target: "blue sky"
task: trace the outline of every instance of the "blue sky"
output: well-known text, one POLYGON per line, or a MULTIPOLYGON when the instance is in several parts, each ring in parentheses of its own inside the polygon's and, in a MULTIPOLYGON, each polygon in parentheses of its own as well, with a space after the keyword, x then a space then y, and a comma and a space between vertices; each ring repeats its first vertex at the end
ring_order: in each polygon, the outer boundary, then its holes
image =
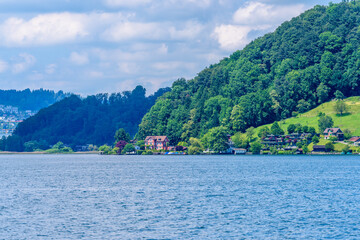
POLYGON ((318 4, 328 4, 328 1, 305 1, 265 0, 251 1, 229 0, 53 0, 0 0, 0 89, 34 89, 43 88, 78 93, 84 95, 106 92, 119 92, 132 89, 141 83, 151 93, 161 87, 170 86, 173 81, 181 77, 190 79, 207 66, 229 55, 234 51, 242 48, 253 39, 273 30, 283 22, 318 4))

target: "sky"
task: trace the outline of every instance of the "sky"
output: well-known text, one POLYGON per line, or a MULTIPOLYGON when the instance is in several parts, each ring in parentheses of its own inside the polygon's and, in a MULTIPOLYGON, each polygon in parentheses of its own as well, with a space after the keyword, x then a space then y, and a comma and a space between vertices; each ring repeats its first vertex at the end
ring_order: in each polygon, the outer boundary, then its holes
POLYGON ((315 5, 327 5, 328 1, 300 0, 259 0, 255 1, 229 0, 54 0, 0 0, 0 89, 43 89, 60 90, 85 95, 107 92, 120 92, 133 89, 137 85, 145 86, 149 95, 161 87, 171 86, 172 82, 181 77, 190 79, 207 66, 216 63, 236 50, 241 49, 252 40, 274 30, 283 22, 289 20, 315 5))

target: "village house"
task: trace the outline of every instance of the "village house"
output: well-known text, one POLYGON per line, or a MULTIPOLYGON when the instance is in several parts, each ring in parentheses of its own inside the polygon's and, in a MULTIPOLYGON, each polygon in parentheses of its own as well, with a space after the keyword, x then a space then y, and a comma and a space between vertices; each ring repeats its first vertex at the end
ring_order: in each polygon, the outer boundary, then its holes
POLYGON ((354 146, 360 146, 360 137, 356 136, 358 137, 353 137, 349 139, 349 142, 353 143, 354 146))
POLYGON ((297 141, 298 142, 302 142, 306 141, 309 142, 309 136, 311 136, 311 134, 307 133, 300 134, 298 133, 291 133, 293 134, 285 135, 268 135, 264 138, 262 140, 262 144, 263 144, 268 147, 275 146, 281 146, 285 145, 296 146, 297 141))
POLYGON ((147 149, 152 150, 168 150, 169 140, 167 137, 168 136, 147 136, 145 140, 145 145, 147 149))
POLYGON ((325 146, 326 145, 314 145, 313 148, 313 152, 329 152, 328 148, 327 150, 325 146))
POLYGON ((324 137, 325 139, 329 139, 331 137, 337 137, 339 141, 345 140, 344 139, 344 134, 341 130, 340 128, 326 128, 324 132, 323 131, 324 137))

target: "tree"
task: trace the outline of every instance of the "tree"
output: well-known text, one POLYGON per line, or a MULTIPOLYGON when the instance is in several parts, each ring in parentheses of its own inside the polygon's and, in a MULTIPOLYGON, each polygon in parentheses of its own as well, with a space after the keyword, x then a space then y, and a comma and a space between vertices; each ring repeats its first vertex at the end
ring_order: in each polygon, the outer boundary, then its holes
POLYGON ((268 126, 264 127, 259 130, 258 137, 260 138, 264 138, 271 133, 269 128, 267 127, 268 126))
POLYGON ((280 127, 278 123, 279 122, 274 122, 271 127, 271 133, 274 135, 283 135, 284 133, 284 132, 280 127))
POLYGON ((253 127, 251 127, 246 130, 246 134, 247 138, 251 141, 253 137, 254 133, 254 129, 256 128, 253 127))
POLYGON ((121 152, 128 143, 126 141, 122 140, 121 140, 117 142, 115 146, 115 147, 119 149, 118 153, 120 154, 121 152))
POLYGON ((117 130, 114 137, 115 137, 116 142, 118 142, 122 140, 123 141, 128 142, 130 141, 130 137, 129 133, 126 132, 125 129, 121 128, 117 130))
POLYGON ((253 154, 260 154, 262 148, 262 144, 260 142, 256 141, 257 142, 253 142, 251 145, 250 150, 253 154))
POLYGON ((247 134, 243 134, 239 132, 237 133, 233 136, 232 135, 232 140, 234 143, 235 147, 242 148, 248 149, 246 148, 248 148, 250 143, 250 139, 245 135, 247 134))
POLYGON ((133 145, 129 143, 128 145, 127 143, 121 152, 123 154, 125 154, 130 153, 135 151, 135 149, 133 145))
POLYGON ((334 124, 334 123, 331 117, 324 115, 326 116, 321 116, 318 121, 318 123, 319 129, 321 133, 327 128, 332 128, 334 124))
POLYGON ((187 147, 190 145, 186 142, 182 142, 184 141, 180 142, 176 145, 179 146, 187 147))
POLYGON ((326 84, 321 83, 318 87, 316 91, 317 96, 318 98, 318 102, 321 103, 325 102, 328 98, 328 93, 329 95, 330 88, 325 85, 326 84))
POLYGON ((334 142, 338 140, 339 139, 335 136, 331 136, 330 138, 329 136, 329 140, 334 143, 334 142))
POLYGON ((342 148, 342 152, 345 154, 349 153, 350 151, 350 147, 347 145, 346 145, 342 148))
POLYGON ((289 134, 290 134, 294 133, 296 129, 296 125, 294 124, 290 124, 287 129, 288 133, 289 134))
POLYGON ((334 109, 338 115, 342 116, 344 114, 342 113, 346 113, 348 112, 348 108, 347 104, 343 101, 342 100, 338 100, 335 105, 334 108, 334 109))
POLYGON ((319 137, 315 135, 315 137, 314 135, 311 141, 315 144, 319 143, 319 137))
POLYGON ((302 129, 303 132, 305 133, 309 133, 309 127, 307 126, 303 126, 302 129))
POLYGON ((325 148, 326 150, 331 152, 334 151, 335 148, 333 143, 332 142, 328 142, 325 144, 325 148))
POLYGON ((306 154, 309 152, 308 146, 305 144, 302 146, 303 153, 306 154))
POLYGON ((309 127, 308 132, 309 133, 313 135, 316 134, 316 131, 314 127, 309 127))
POLYGON ((221 127, 216 127, 211 129, 202 137, 201 141, 205 147, 209 149, 210 150, 217 152, 225 151, 229 148, 228 141, 228 137, 227 135, 228 131, 225 127, 219 126, 221 127))
POLYGON ((25 143, 24 144, 24 150, 27 152, 31 152, 39 150, 46 150, 49 146, 47 142, 43 140, 38 141, 34 140, 35 141, 29 141, 25 143))
POLYGON ((63 142, 60 141, 58 142, 54 145, 53 146, 52 148, 55 149, 61 149, 65 147, 63 142))
POLYGON ((352 136, 352 134, 350 130, 348 129, 344 129, 343 131, 345 140, 347 140, 351 138, 352 136))
POLYGON ((145 150, 145 141, 143 140, 139 140, 141 141, 137 141, 136 145, 140 147, 141 150, 145 150))
POLYGON ((204 150, 204 148, 200 140, 196 138, 193 138, 193 137, 189 139, 190 145, 189 149, 188 147, 188 152, 190 155, 194 155, 202 153, 204 150))
POLYGON ((336 99, 339 100, 343 100, 344 98, 344 96, 342 92, 338 90, 336 90, 335 94, 334 94, 336 99))
POLYGON ((111 151, 112 150, 111 147, 105 144, 106 145, 103 145, 99 147, 99 151, 103 153, 104 155, 108 155, 111 151))

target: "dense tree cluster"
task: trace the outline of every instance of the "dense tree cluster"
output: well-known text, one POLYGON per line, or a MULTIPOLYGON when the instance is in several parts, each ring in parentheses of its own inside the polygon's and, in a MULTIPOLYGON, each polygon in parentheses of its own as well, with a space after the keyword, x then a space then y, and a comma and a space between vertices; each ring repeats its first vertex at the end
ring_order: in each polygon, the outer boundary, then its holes
POLYGON ((307 111, 332 98, 342 98, 360 94, 360 1, 344 2, 327 6, 318 6, 283 24, 274 32, 257 39, 240 51, 235 52, 229 57, 203 70, 192 80, 179 79, 172 85, 172 91, 167 94, 153 106, 151 110, 143 119, 139 129, 139 135, 142 139, 147 135, 167 135, 173 144, 182 141, 187 141, 192 137, 200 138, 213 128, 220 126, 226 127, 230 134, 239 131, 243 132, 251 126, 258 126, 295 115, 307 111))
POLYGON ((43 89, 35 90, 26 89, 21 91, 15 90, 0 90, 0 105, 8 105, 12 106, 17 107, 22 110, 28 110, 37 111, 42 108, 47 107, 56 102, 61 100, 70 95, 63 93, 63 91, 56 92, 49 90, 45 90, 43 89))
MULTIPOLYGON (((138 85, 133 91, 127 91, 122 93, 106 94, 98 94, 93 96, 89 96, 83 99, 78 96, 73 95, 39 111, 36 115, 27 119, 18 125, 13 136, 0 140, 0 150, 15 151, 22 151, 25 149, 36 148, 41 143, 47 142, 50 146, 60 141, 73 147, 77 145, 93 144, 98 145, 114 143, 114 134, 119 128, 123 128, 133 136, 135 135, 142 118, 145 114, 154 104, 156 99, 169 89, 160 89, 155 94, 148 97, 145 96, 146 89, 138 85)), ((117 132, 117 138, 127 138, 124 140, 129 140, 129 136, 122 129, 117 132)))

